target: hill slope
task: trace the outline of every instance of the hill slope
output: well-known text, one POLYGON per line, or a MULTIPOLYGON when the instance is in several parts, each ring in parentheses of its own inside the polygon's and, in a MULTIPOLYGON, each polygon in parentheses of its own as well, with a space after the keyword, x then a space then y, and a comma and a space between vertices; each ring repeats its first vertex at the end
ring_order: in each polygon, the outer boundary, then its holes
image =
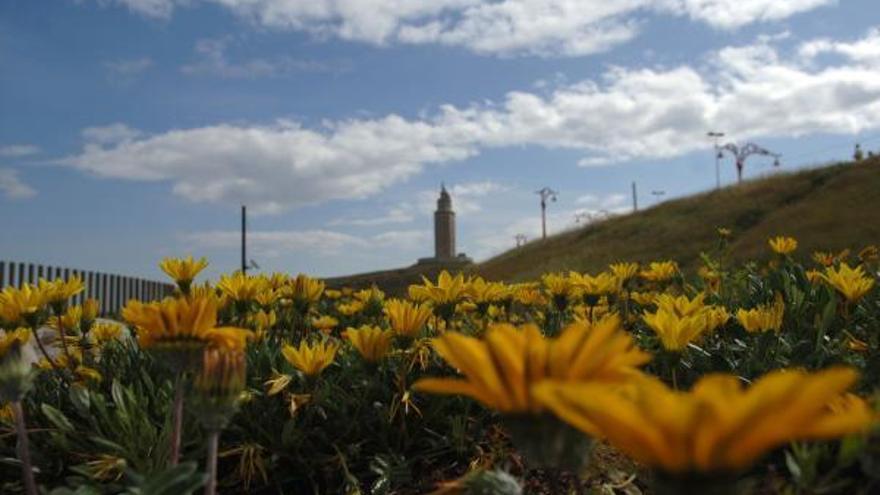
POLYGON ((798 255, 806 257, 816 250, 839 250, 848 247, 858 249, 868 244, 880 244, 880 159, 874 158, 857 164, 846 163, 788 174, 781 174, 702 194, 670 201, 636 213, 611 219, 530 243, 502 254, 473 267, 474 271, 490 279, 513 281, 532 279, 547 271, 574 270, 589 272, 602 271, 609 263, 622 260, 645 261, 664 259, 677 260, 684 269, 695 267, 700 252, 710 250, 717 239, 716 227, 727 227, 733 230, 732 250, 734 258, 740 260, 762 258, 768 255, 767 238, 777 235, 790 235, 799 239, 798 255))

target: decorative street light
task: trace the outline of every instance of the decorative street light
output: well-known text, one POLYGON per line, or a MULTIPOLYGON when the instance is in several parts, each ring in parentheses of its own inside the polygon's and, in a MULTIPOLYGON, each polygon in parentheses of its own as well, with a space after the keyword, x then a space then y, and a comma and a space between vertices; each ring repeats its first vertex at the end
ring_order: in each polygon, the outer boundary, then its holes
POLYGON ((547 235, 546 226, 546 213, 547 199, 551 199, 554 203, 557 199, 557 192, 553 190, 548 187, 544 187, 535 193, 540 196, 541 200, 542 224, 542 239, 546 239, 547 235))
POLYGON ((734 157, 737 170, 738 183, 742 181, 742 174, 746 159, 752 155, 757 155, 770 156, 774 158, 773 166, 776 167, 780 166, 780 159, 782 155, 768 150, 754 143, 748 142, 741 146, 732 143, 728 143, 718 148, 719 157, 723 151, 727 151, 734 157))

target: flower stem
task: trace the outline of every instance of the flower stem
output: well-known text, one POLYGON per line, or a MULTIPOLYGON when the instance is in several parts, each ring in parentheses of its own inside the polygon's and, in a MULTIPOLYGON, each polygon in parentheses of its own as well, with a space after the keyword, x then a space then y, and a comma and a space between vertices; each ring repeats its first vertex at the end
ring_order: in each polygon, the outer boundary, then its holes
POLYGON ((183 381, 178 377, 175 386, 175 393, 173 407, 173 425, 171 441, 170 466, 174 466, 178 465, 180 454, 183 416, 184 395, 183 394, 184 390, 183 381))
POLYGON ((31 463, 29 445, 23 409, 21 405, 21 401, 13 401, 11 404, 13 411, 18 442, 18 456, 22 466, 22 476, 25 487, 25 490, 28 495, 37 495, 37 491, 31 463))
POLYGON ((204 490, 205 495, 216 495, 217 475, 217 464, 220 430, 214 429, 208 433, 207 454, 207 466, 206 464, 208 479, 204 490))

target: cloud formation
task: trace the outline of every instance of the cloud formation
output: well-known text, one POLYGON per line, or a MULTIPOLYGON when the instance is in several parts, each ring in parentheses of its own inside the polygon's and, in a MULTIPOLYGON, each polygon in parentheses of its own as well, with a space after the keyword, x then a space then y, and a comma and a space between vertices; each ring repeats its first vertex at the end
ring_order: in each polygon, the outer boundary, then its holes
POLYGON ((0 146, 0 157, 7 157, 16 158, 28 156, 40 153, 41 149, 37 146, 28 144, 14 144, 10 145, 0 146))
POLYGON ((194 51, 199 59, 195 62, 181 66, 181 72, 188 75, 201 75, 214 76, 229 79, 250 79, 280 77, 306 72, 342 72, 350 69, 350 63, 331 63, 298 59, 287 56, 282 56, 267 58, 252 58, 241 61, 230 61, 227 55, 228 47, 234 40, 227 38, 209 38, 197 40, 194 51))
MULTIPOLYGON (((647 14, 660 14, 687 18, 720 29, 734 29, 753 23, 783 20, 793 15, 836 3, 836 0, 491 0, 437 0, 425 1, 403 0, 321 0, 301 1, 279 0, 201 0, 200 3, 217 5, 260 27, 307 32, 319 38, 331 37, 380 45, 430 43, 460 47, 482 54, 503 55, 575 56, 599 53, 638 36, 641 19, 647 14)), ((168 19, 177 7, 195 5, 197 0, 96 0, 102 4, 117 4, 150 18, 168 19)))
POLYGON ((0 192, 5 199, 10 200, 17 200, 31 198, 37 194, 36 190, 25 183, 19 178, 18 173, 15 169, 7 168, 0 168, 0 192))
POLYGON ((171 182, 175 193, 193 201, 244 202, 268 213, 289 207, 338 199, 366 198, 421 173, 424 168, 464 160, 486 149, 524 145, 582 151, 584 165, 617 163, 633 159, 666 159, 707 147, 706 129, 722 129, 733 139, 806 135, 810 133, 855 133, 880 127, 880 63, 868 54, 880 49, 880 38, 875 31, 852 42, 837 41, 817 50, 808 40, 791 50, 782 50, 773 38, 763 38, 750 45, 726 48, 709 54, 705 66, 682 65, 668 68, 611 68, 600 78, 561 86, 548 93, 512 91, 501 101, 458 107, 446 104, 427 117, 412 119, 393 114, 379 118, 325 122, 321 128, 307 128, 288 120, 264 125, 224 124, 145 135, 122 124, 84 130, 85 144, 82 152, 61 162, 106 177, 171 182), (830 50, 839 55, 834 63, 819 65, 813 59, 830 50))

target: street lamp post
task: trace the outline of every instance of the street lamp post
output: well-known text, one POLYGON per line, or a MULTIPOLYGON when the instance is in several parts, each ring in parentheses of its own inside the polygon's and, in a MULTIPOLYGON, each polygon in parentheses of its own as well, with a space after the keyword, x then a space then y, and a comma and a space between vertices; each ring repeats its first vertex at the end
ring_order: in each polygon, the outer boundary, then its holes
POLYGON ((718 140, 726 135, 722 132, 711 131, 707 133, 707 136, 714 139, 715 168, 716 174, 716 189, 720 189, 721 185, 720 176, 720 168, 719 161, 722 156, 721 151, 719 148, 718 140))
POLYGON ((547 235, 546 224, 546 214, 547 198, 555 202, 557 199, 557 192, 553 190, 548 187, 544 187, 535 193, 540 196, 541 200, 542 224, 542 239, 546 239, 547 235))

